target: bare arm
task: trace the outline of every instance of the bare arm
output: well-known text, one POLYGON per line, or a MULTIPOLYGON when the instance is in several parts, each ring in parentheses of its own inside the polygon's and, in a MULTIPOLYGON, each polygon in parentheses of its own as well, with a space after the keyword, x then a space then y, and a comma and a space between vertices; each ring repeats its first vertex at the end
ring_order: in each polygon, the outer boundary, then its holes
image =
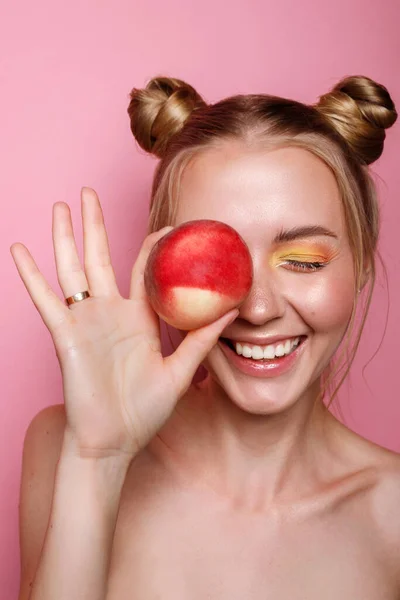
POLYGON ((129 461, 120 457, 102 457, 82 456, 77 452, 72 439, 67 432, 64 437, 62 450, 56 473, 53 501, 48 528, 38 568, 29 600, 72 600, 104 600, 106 596, 109 561, 122 488, 129 465, 129 461))
POLYGON ((24 446, 19 509, 20 520, 21 577, 19 600, 58 598, 105 598, 108 566, 121 488, 126 471, 126 461, 113 462, 108 459, 85 458, 77 456, 73 445, 68 443, 68 436, 65 432, 66 419, 64 405, 55 405, 46 408, 36 415, 30 424, 26 433, 24 446))

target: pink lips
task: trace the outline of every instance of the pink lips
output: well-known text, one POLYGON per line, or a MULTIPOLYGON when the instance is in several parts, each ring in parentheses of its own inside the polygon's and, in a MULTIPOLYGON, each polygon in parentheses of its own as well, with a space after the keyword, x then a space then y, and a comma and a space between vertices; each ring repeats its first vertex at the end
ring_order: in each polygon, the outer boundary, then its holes
POLYGON ((245 358, 239 355, 226 344, 220 341, 217 343, 230 363, 242 373, 261 378, 270 378, 279 376, 287 372, 295 366, 307 346, 308 338, 304 338, 293 352, 288 355, 270 360, 256 360, 249 358, 245 358))

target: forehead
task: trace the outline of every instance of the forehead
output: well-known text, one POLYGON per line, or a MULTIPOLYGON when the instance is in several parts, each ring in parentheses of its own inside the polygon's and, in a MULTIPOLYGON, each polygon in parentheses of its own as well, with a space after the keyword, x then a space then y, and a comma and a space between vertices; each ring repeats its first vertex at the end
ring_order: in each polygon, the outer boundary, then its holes
POLYGON ((177 215, 175 225, 191 220, 208 218, 222 221, 231 225, 243 236, 255 240, 259 235, 264 243, 269 236, 273 237, 277 230, 302 225, 320 225, 331 229, 341 238, 344 234, 343 211, 338 187, 332 171, 321 159, 305 149, 288 147, 265 151, 251 151, 239 145, 227 144, 218 148, 209 149, 193 159, 182 175, 177 215))

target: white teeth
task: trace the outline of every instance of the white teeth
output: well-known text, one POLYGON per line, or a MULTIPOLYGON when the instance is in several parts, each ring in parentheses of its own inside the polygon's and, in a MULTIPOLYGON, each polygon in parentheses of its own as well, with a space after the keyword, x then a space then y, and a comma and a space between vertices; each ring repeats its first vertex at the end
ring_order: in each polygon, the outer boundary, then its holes
POLYGON ((259 360, 259 359, 263 359, 264 355, 263 350, 260 346, 254 346, 252 349, 252 358, 259 360))
POLYGON ((275 348, 273 345, 269 345, 264 348, 264 358, 267 359, 271 359, 275 357, 275 348))
POLYGON ((243 344, 235 341, 235 347, 237 355, 242 355, 246 358, 251 358, 255 360, 267 359, 271 359, 289 354, 300 343, 300 338, 298 337, 293 339, 289 339, 284 342, 281 342, 275 345, 270 345, 262 347, 257 345, 251 346, 247 344, 243 344))
POLYGON ((252 349, 248 346, 243 346, 243 348, 242 353, 244 357, 249 358, 252 356, 252 349))

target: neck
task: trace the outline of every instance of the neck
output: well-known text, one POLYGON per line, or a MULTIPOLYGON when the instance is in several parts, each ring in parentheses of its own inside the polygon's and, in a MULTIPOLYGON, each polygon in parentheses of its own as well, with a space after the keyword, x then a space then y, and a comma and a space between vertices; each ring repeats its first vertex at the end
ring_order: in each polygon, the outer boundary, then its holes
POLYGON ((307 495, 329 469, 329 437, 326 433, 338 423, 321 401, 315 402, 320 388, 319 382, 293 405, 280 413, 263 415, 246 413, 231 401, 221 386, 209 376, 203 382, 193 386, 177 405, 171 417, 152 442, 152 449, 168 468, 187 483, 208 488, 218 495, 236 502, 266 506, 299 497, 302 492, 307 495))

